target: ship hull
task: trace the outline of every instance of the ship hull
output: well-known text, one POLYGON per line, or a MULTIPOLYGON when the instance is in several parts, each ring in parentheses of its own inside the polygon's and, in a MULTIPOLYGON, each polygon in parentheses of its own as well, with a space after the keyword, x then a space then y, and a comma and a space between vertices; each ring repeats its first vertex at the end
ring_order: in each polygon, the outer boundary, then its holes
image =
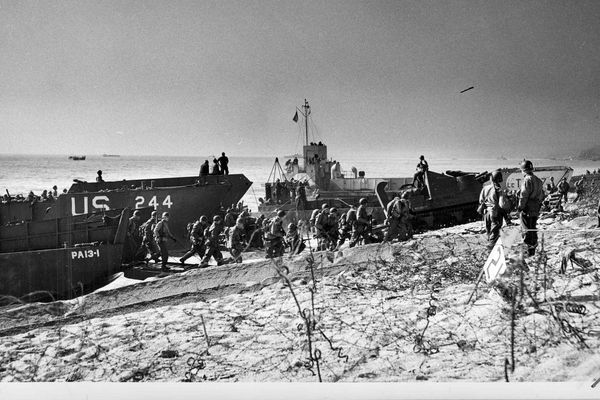
POLYGON ((186 246, 187 224, 196 220, 202 215, 210 217, 222 213, 229 205, 238 203, 252 183, 242 174, 208 175, 198 184, 198 177, 186 177, 116 181, 96 183, 78 182, 71 187, 68 193, 61 194, 56 201, 40 202, 31 204, 23 202, 3 203, 0 212, 0 223, 6 224, 16 221, 32 221, 78 215, 94 212, 128 207, 134 209, 152 207, 160 213, 170 212, 169 227, 177 241, 169 246, 174 249, 181 249, 186 246))
POLYGON ((0 295, 8 303, 15 298, 24 301, 71 298, 88 292, 105 284, 110 276, 123 269, 124 248, 127 238, 127 224, 133 210, 127 209, 93 214, 32 222, 0 227, 0 295))

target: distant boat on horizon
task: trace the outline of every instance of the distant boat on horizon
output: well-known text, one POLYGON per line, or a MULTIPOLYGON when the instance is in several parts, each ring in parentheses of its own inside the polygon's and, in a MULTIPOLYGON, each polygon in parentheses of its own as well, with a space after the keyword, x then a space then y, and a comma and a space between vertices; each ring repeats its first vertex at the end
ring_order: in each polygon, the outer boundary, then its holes
POLYGON ((102 154, 103 157, 120 157, 120 155, 112 154, 102 154))
POLYGON ((69 159, 72 160, 85 160, 86 158, 86 156, 84 155, 82 156, 69 156, 69 159))

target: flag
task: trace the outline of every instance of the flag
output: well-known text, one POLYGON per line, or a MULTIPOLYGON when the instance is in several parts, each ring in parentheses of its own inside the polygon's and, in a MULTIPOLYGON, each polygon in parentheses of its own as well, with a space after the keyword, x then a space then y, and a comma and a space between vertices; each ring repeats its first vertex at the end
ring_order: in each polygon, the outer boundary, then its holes
POLYGON ((293 118, 293 121, 296 122, 298 121, 298 113, 297 110, 293 118))

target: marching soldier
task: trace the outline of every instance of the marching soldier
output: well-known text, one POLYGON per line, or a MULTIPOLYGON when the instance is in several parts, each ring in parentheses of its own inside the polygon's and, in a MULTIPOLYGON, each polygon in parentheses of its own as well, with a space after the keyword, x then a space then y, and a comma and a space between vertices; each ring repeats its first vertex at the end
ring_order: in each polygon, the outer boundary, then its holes
POLYGON ((350 247, 354 247, 360 240, 364 239, 365 234, 368 232, 368 228, 370 223, 369 215, 367 214, 366 207, 367 202, 366 198, 361 198, 359 202, 359 206, 356 213, 357 218, 354 227, 350 244, 350 247))
POLYGON ((351 206, 342 222, 342 226, 340 230, 340 236, 338 244, 338 247, 342 245, 346 239, 350 239, 356 220, 356 208, 353 204, 351 206))
POLYGON ((480 193, 479 202, 484 205, 485 209, 484 211, 485 227, 488 239, 488 249, 492 249, 499 238, 500 232, 503 222, 503 213, 499 205, 500 191, 501 191, 500 184, 502 181, 502 176, 501 172, 497 170, 492 173, 490 179, 490 184, 483 187, 480 193))
POLYGON ((286 243, 290 248, 290 254, 298 254, 303 251, 305 247, 306 247, 302 238, 299 233, 297 225, 291 222, 288 226, 288 231, 286 235, 286 240, 285 238, 286 243))
POLYGON ((157 221, 158 215, 157 211, 152 211, 151 216, 140 228, 142 236, 142 244, 146 247, 147 251, 150 255, 152 260, 156 263, 158 263, 159 255, 159 249, 154 237, 154 229, 156 225, 157 221))
POLYGON ((241 263, 242 259, 241 254, 244 248, 244 243, 243 239, 244 231, 244 224, 242 219, 238 218, 235 225, 232 229, 229 236, 228 243, 228 249, 234 262, 241 263))
POLYGON ((286 234, 283 228, 283 218, 285 215, 285 211, 281 210, 277 214, 277 216, 272 219, 270 226, 270 233, 269 238, 270 242, 267 249, 267 253, 266 257, 268 258, 281 257, 284 253, 284 238, 286 234))
POLYGON ((223 233, 223 221, 219 215, 215 215, 213 218, 213 222, 209 228, 205 231, 206 245, 207 250, 205 255, 199 267, 203 268, 208 266, 209 262, 212 256, 217 263, 217 267, 223 264, 223 256, 220 250, 219 245, 219 238, 221 233, 223 233))
POLYGON ((180 259, 180 263, 184 264, 187 259, 196 254, 202 259, 205 255, 206 249, 204 233, 208 225, 208 218, 203 214, 193 225, 190 234, 191 247, 189 251, 183 255, 180 259))
POLYGON ((400 218, 402 213, 401 206, 400 197, 396 196, 394 199, 389 202, 386 208, 386 218, 385 223, 389 226, 386 232, 384 237, 384 241, 391 241, 398 235, 399 231, 400 218))
POLYGON ((400 232, 400 240, 407 240, 413 237, 413 229, 411 221, 412 217, 415 213, 410 203, 409 198, 409 192, 404 192, 401 196, 400 202, 401 206, 401 214, 399 226, 400 232))
POLYGON ((154 237, 156 242, 159 246, 161 254, 161 268, 164 272, 170 270, 167 266, 168 260, 168 248, 167 243, 169 239, 171 239, 176 242, 176 238, 172 235, 168 226, 169 214, 168 212, 163 212, 162 218, 156 225, 154 229, 154 237))
POLYGON ((323 207, 320 213, 317 215, 315 223, 316 237, 318 240, 318 249, 323 250, 327 247, 329 242, 328 239, 329 210, 324 203, 323 207))

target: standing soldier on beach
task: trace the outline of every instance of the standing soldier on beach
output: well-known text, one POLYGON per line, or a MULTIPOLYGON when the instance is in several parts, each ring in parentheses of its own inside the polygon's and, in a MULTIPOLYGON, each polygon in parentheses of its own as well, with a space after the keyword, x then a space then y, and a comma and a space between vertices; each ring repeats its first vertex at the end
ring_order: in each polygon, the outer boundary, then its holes
POLYGON ((361 198, 359 202, 359 206, 357 210, 357 217, 352 234, 351 242, 350 243, 350 247, 354 247, 361 239, 364 239, 364 235, 367 233, 369 224, 370 224, 369 215, 367 214, 366 207, 367 202, 366 198, 361 198))
POLYGON ((158 246, 154 238, 154 229, 157 222, 157 211, 153 211, 150 218, 146 222, 142 224, 140 228, 143 239, 142 238, 142 243, 146 248, 151 257, 155 263, 158 263, 159 255, 159 251, 158 246))
POLYGON ((420 158, 419 162, 416 167, 417 172, 414 174, 413 181, 413 186, 416 181, 417 183, 417 187, 420 188, 424 186, 424 176, 425 174, 428 170, 428 164, 423 155, 421 155, 420 158))
POLYGON ((139 254, 139 252, 141 245, 140 230, 139 232, 141 212, 137 209, 133 214, 128 221, 127 231, 127 235, 131 250, 131 253, 134 257, 135 260, 139 254))
POLYGON ((193 224, 190 234, 191 247, 189 251, 182 256, 179 261, 183 265, 187 259, 196 254, 202 259, 204 257, 206 249, 205 242, 204 232, 208 226, 208 220, 207 216, 203 215, 193 224))
POLYGON ((500 191, 501 191, 500 183, 502 182, 502 175, 500 171, 496 170, 491 175, 490 180, 490 184, 483 187, 480 193, 479 199, 479 203, 483 205, 484 209, 484 213, 485 227, 488 240, 488 249, 492 250, 499 237, 503 221, 503 214, 499 204, 500 191))
POLYGON ((318 249, 322 250, 326 248, 328 244, 327 227, 329 220, 329 210, 326 206, 324 203, 321 212, 317 216, 315 222, 315 226, 316 236, 318 240, 318 249))
POLYGON ((283 228, 283 219, 285 216, 285 211, 280 210, 274 218, 272 219, 270 229, 270 236, 269 234, 270 241, 266 257, 268 258, 281 257, 284 253, 284 238, 286 234, 283 228))
POLYGON ((244 242, 243 237, 245 232, 244 227, 243 219, 238 218, 235 224, 230 233, 228 241, 228 249, 234 262, 238 263, 242 263, 242 257, 241 255, 244 249, 244 242))
POLYGON ((226 157, 225 152, 222 152, 221 158, 220 156, 218 160, 220 166, 221 174, 228 175, 229 173, 228 164, 229 160, 227 156, 226 157))
POLYGON ((356 206, 351 204, 350 208, 346 214, 345 218, 343 222, 343 225, 340 231, 340 237, 338 243, 338 248, 344 243, 346 239, 350 239, 357 218, 356 215, 356 206))
POLYGON ((385 223, 389 226, 385 234, 384 239, 385 242, 391 241, 398 235, 399 231, 400 218, 402 213, 400 199, 397 195, 394 199, 389 202, 386 208, 386 218, 385 223))
POLYGON ((223 226, 223 221, 219 215, 215 215, 213 218, 213 222, 209 228, 205 231, 206 245, 207 251, 199 267, 203 268, 208 266, 209 262, 212 256, 217 263, 217 267, 223 264, 223 256, 220 250, 219 240, 220 236, 224 229, 223 226))
POLYGON ((521 185, 517 209, 520 213, 521 226, 524 232, 523 233, 524 242, 527 246, 529 256, 534 256, 538 240, 537 229, 537 222, 542 202, 544 198, 543 183, 538 177, 533 174, 533 166, 532 162, 528 160, 524 160, 521 164, 521 168, 524 174, 524 178, 521 185))
POLYGON ((557 187, 562 199, 564 200, 564 203, 567 203, 567 195, 570 188, 570 186, 568 182, 567 182, 565 178, 562 178, 559 182, 558 186, 557 187))
POLYGON ((290 254, 298 254, 304 250, 305 246, 304 242, 299 232, 297 225, 291 222, 288 226, 288 231, 285 239, 286 245, 290 247, 290 254))
POLYGON ((167 243, 169 239, 171 239, 176 242, 176 238, 172 235, 168 226, 169 214, 168 212, 163 212, 162 218, 156 225, 154 229, 154 237, 159 246, 161 254, 161 269, 164 271, 168 271, 167 262, 168 264, 168 248, 167 243))
POLYGON ((400 233, 400 240, 407 240, 413 238, 413 228, 411 220, 415 214, 409 199, 410 195, 408 191, 402 193, 400 201, 401 207, 401 213, 399 225, 400 233))
POLYGON ((215 158, 213 158, 213 163, 212 170, 211 174, 213 175, 217 175, 221 174, 221 172, 219 166, 218 160, 215 158))

